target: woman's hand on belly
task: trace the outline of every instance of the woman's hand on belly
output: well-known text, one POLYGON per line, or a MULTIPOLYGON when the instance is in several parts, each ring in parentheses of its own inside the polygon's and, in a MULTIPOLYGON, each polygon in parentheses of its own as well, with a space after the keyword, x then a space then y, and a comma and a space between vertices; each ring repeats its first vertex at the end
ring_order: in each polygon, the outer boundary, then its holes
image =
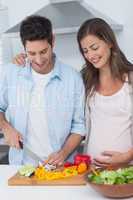
POLYGON ((100 167, 118 166, 121 165, 127 164, 131 161, 132 161, 133 158, 132 157, 130 151, 122 153, 121 152, 113 151, 104 151, 101 155, 95 158, 94 159, 94 164, 95 164, 100 167))

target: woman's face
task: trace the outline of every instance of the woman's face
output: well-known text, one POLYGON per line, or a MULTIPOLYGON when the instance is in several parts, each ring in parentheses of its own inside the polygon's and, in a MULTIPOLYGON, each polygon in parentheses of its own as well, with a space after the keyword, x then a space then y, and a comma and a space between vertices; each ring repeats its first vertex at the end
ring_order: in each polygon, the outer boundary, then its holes
POLYGON ((84 56, 87 60, 87 61, 91 63, 95 68, 100 69, 107 67, 109 67, 111 52, 111 45, 108 44, 102 40, 101 40, 97 37, 93 35, 89 35, 85 37, 81 40, 81 46, 84 56))

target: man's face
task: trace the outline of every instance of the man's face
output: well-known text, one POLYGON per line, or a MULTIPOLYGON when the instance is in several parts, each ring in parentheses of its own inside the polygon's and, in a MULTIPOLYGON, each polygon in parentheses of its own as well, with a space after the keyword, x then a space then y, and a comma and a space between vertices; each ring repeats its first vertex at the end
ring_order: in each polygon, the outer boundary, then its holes
POLYGON ((44 74, 48 73, 52 70, 53 66, 52 53, 53 55, 53 45, 54 44, 50 45, 47 40, 37 40, 33 41, 26 41, 25 48, 27 55, 28 58, 30 62, 32 67, 37 73, 44 74))

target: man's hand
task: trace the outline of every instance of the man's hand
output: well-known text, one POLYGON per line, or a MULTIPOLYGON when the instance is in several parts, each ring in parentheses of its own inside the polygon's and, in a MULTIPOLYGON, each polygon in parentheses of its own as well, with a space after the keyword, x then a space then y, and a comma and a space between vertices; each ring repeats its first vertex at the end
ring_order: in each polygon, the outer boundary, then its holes
POLYGON ((14 147, 18 149, 20 148, 20 146, 19 141, 23 141, 22 135, 15 129, 11 126, 8 126, 4 131, 5 141, 9 146, 14 147))
POLYGON ((50 164, 54 165, 59 166, 63 165, 64 161, 67 157, 66 153, 62 150, 61 150, 58 152, 53 153, 48 157, 48 161, 46 161, 50 164))
POLYGON ((102 155, 94 159, 94 164, 96 164, 98 166, 103 167, 116 166, 123 165, 129 163, 132 159, 129 151, 124 153, 113 151, 106 151, 102 153, 102 155))
POLYGON ((24 66, 26 62, 25 60, 27 56, 25 55, 27 54, 21 53, 19 54, 14 57, 12 63, 13 61, 13 64, 19 65, 23 65, 24 66))
POLYGON ((63 165, 64 161, 68 157, 70 153, 72 153, 77 146, 78 146, 81 141, 82 137, 80 134, 72 133, 70 135, 65 142, 65 143, 61 150, 57 152, 51 154, 48 158, 47 162, 51 164, 59 166, 63 165))

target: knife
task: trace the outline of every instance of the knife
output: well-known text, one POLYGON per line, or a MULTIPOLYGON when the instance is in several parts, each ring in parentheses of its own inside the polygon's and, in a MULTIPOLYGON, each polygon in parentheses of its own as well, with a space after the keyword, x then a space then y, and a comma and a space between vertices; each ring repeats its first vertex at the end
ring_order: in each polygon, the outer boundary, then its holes
POLYGON ((38 162, 39 166, 43 166, 45 169, 49 171, 54 170, 56 169, 56 165, 49 164, 47 161, 47 160, 46 156, 44 159, 41 158, 35 153, 26 145, 24 145, 22 141, 19 141, 20 148, 23 149, 26 154, 35 161, 38 162))
POLYGON ((34 160, 41 164, 42 163, 44 163, 45 158, 44 160, 41 158, 35 153, 31 150, 30 151, 29 147, 26 146, 28 145, 24 145, 24 149, 23 147, 25 153, 29 156, 34 160))
POLYGON ((39 163, 44 163, 44 161, 46 158, 44 158, 44 160, 38 156, 38 155, 31 150, 25 143, 24 145, 22 141, 19 141, 20 148, 23 149, 24 152, 35 161, 39 163))
POLYGON ((47 171, 55 170, 56 168, 56 166, 48 163, 47 160, 47 158, 41 159, 43 158, 41 158, 35 153, 29 149, 30 148, 26 146, 28 145, 24 145, 24 152, 34 160, 37 162, 38 162, 39 166, 43 166, 47 171))

